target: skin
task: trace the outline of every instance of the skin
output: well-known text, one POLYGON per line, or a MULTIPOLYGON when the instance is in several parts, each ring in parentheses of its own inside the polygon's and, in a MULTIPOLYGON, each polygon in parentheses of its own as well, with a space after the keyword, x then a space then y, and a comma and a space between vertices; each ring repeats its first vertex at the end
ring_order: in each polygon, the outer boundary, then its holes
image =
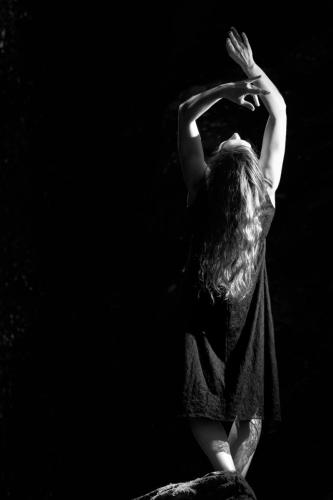
MULTIPOLYGON (((226 49, 229 55, 244 72, 247 78, 241 81, 222 84, 193 96, 179 106, 178 119, 178 149, 184 181, 188 190, 188 203, 190 204, 195 198, 200 182, 209 172, 204 156, 197 120, 217 102, 226 99, 253 112, 262 102, 267 111, 268 116, 263 136, 259 164, 268 183, 267 190, 273 204, 275 204, 275 193, 280 181, 285 150, 287 118, 285 101, 277 88, 260 67, 255 63, 251 46, 245 33, 239 34, 235 28, 231 28, 226 39, 226 49), (248 95, 254 103, 247 100, 248 95)), ((200 418, 190 418, 190 424, 194 437, 209 459, 215 470, 237 471, 245 477, 259 440, 261 429, 261 421, 257 419, 242 421, 235 420, 228 436, 222 423, 200 418)), ((219 144, 218 149, 230 149, 241 144, 251 148, 251 144, 243 140, 237 132, 219 144)))
POLYGON ((227 434, 223 426, 220 422, 212 421, 205 418, 189 418, 189 424, 192 432, 195 439, 208 458, 214 469, 215 470, 223 470, 232 472, 236 471, 235 463, 231 454, 230 447, 227 434))
POLYGON ((242 145, 249 148, 250 149, 252 148, 251 144, 247 141, 242 139, 238 133, 234 133, 231 137, 226 140, 221 142, 218 148, 219 151, 223 149, 224 150, 229 150, 235 147, 236 146, 242 145))
POLYGON ((236 470, 245 478, 251 462, 258 444, 261 433, 262 423, 260 419, 253 419, 249 421, 240 421, 236 419, 232 426, 232 427, 228 436, 228 441, 236 470))
MULTIPOLYGON (((208 169, 204 156, 197 120, 216 103, 221 100, 226 99, 249 110, 254 111, 262 102, 268 113, 268 117, 264 132, 259 160, 264 176, 269 182, 270 186, 268 190, 273 204, 275 204, 275 193, 280 181, 285 149, 287 119, 285 102, 279 91, 262 69, 255 63, 251 46, 245 33, 239 34, 235 28, 231 28, 226 41, 226 48, 229 55, 241 68, 248 78, 237 82, 222 84, 200 93, 181 103, 178 114, 178 150, 184 180, 188 190, 189 200, 194 201, 202 177, 208 174, 208 169), (245 98, 249 96, 253 99, 253 104, 245 98)), ((231 147, 236 144, 232 135, 226 142, 226 147, 231 147)))

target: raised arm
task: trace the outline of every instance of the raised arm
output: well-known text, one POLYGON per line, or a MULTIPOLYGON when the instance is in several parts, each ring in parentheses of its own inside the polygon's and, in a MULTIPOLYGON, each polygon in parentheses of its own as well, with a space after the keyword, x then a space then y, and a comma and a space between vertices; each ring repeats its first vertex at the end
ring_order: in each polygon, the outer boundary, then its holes
POLYGON ((271 188, 274 194, 278 186, 280 181, 285 151, 287 118, 286 113, 286 104, 281 94, 273 83, 265 73, 254 61, 251 46, 245 33, 239 34, 235 28, 232 28, 226 42, 226 47, 230 56, 243 70, 248 77, 260 74, 262 78, 255 84, 259 87, 269 91, 269 94, 260 96, 263 103, 269 114, 264 133, 260 156, 260 163, 265 176, 271 184, 271 188))
POLYGON ((184 180, 190 195, 195 195, 198 185, 207 171, 207 166, 205 162, 201 139, 196 120, 201 116, 212 106, 221 99, 224 98, 252 110, 256 109, 251 103, 245 100, 246 95, 263 95, 269 92, 251 84, 255 81, 258 82, 258 77, 253 77, 246 80, 222 84, 197 94, 180 104, 178 114, 178 149, 184 180))

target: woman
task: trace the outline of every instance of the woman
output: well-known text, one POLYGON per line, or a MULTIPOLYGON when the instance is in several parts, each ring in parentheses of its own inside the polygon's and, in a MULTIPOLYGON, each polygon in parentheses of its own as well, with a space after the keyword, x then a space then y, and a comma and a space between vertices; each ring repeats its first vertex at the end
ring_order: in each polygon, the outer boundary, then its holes
POLYGON ((237 471, 245 477, 257 446, 263 421, 270 425, 280 419, 279 391, 272 317, 265 261, 265 242, 275 210, 275 192, 279 185, 285 149, 286 131, 286 106, 283 98, 269 78, 254 61, 252 50, 246 35, 232 28, 226 41, 227 52, 248 76, 246 80, 219 85, 193 96, 179 106, 178 145, 183 176, 188 190, 188 208, 192 229, 191 246, 182 284, 181 304, 185 322, 185 366, 180 405, 179 416, 188 418, 195 439, 210 461, 215 470, 237 471), (259 104, 259 97, 267 110, 268 115, 259 158, 248 141, 241 138, 237 132, 221 143, 211 158, 206 163, 197 124, 198 118, 217 102, 226 99, 254 111, 259 104), (252 96, 253 104, 244 98, 252 96))

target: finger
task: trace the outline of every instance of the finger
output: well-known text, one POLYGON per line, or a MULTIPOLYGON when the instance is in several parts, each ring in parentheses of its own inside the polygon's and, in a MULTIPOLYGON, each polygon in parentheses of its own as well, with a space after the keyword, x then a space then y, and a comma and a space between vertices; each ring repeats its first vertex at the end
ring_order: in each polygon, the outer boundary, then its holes
POLYGON ((244 82, 249 83, 251 83, 259 79, 260 77, 261 79, 261 75, 257 75, 259 76, 254 77, 244 80, 244 82))
POLYGON ((240 46, 233 32, 231 30, 229 33, 229 36, 232 42, 235 47, 236 48, 240 50, 240 46))
POLYGON ((239 104, 244 107, 245 107, 250 110, 253 111, 255 110, 255 107, 249 102, 244 99, 244 97, 240 99, 239 104))
POLYGON ((254 102, 257 107, 261 106, 260 105, 260 102, 258 97, 259 96, 255 94, 251 97, 253 97, 254 102))
POLYGON ((226 42, 226 46, 227 50, 230 55, 236 55, 237 53, 230 39, 231 38, 227 38, 226 42))
POLYGON ((235 27, 231 27, 231 31, 234 35, 238 42, 239 43, 243 43, 242 39, 239 34, 236 28, 235 27))
POLYGON ((268 91, 258 87, 252 86, 247 89, 247 93, 252 94, 256 94, 267 95, 271 93, 268 91))
POLYGON ((248 39, 245 33, 243 31, 242 33, 242 37, 244 42, 248 49, 249 47, 250 49, 250 44, 248 39))

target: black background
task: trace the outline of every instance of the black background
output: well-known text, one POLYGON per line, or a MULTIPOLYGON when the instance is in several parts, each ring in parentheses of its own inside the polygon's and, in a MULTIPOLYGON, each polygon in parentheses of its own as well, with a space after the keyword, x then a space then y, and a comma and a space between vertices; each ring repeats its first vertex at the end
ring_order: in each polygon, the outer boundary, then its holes
MULTIPOLYGON (((330 447, 330 397, 332 345, 329 319, 332 293, 331 254, 332 150, 330 78, 332 63, 332 35, 327 12, 302 9, 293 15, 272 7, 227 8, 219 2, 135 4, 91 5, 60 2, 21 2, 3 1, 0 10, 1 149, 0 192, 1 247, 0 252, 0 324, 1 494, 3 498, 63 498, 70 488, 72 497, 89 488, 109 496, 117 484, 133 497, 169 482, 188 480, 210 468, 184 431, 178 436, 158 414, 162 399, 159 375, 162 367, 168 369, 172 378, 172 350, 166 336, 160 337, 154 316, 169 286, 176 282, 187 251, 184 235, 186 193, 176 156, 176 117, 181 94, 192 86, 243 78, 241 72, 228 57, 223 44, 230 24, 247 32, 257 60, 280 89, 288 105, 288 140, 282 180, 277 195, 277 211, 268 242, 268 267, 276 332, 284 423, 277 437, 263 439, 247 478, 260 498, 331 498, 328 451, 330 447)), ((259 144, 265 122, 265 111, 261 108, 253 114, 227 103, 219 103, 200 123, 206 152, 220 139, 236 131, 259 144)))

